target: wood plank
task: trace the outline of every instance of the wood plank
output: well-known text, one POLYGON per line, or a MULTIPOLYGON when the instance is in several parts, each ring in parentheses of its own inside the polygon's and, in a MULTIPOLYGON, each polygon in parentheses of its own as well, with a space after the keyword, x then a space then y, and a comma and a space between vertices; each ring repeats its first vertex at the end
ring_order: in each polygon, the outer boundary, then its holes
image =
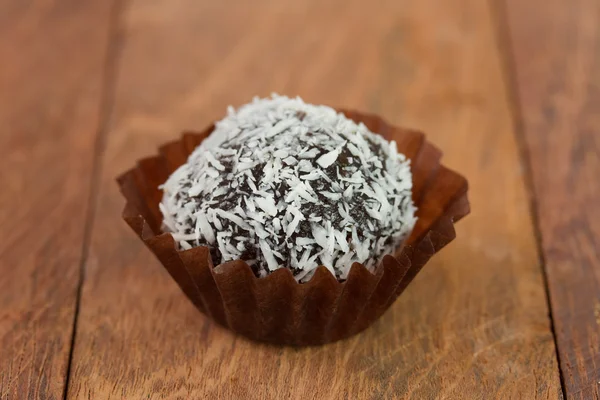
POLYGON ((568 399, 600 399, 600 180, 600 2, 593 0, 578 0, 566 2, 558 0, 539 0, 531 1, 507 0, 507 20, 514 60, 516 90, 521 106, 523 133, 530 159, 534 193, 537 205, 542 249, 546 264, 552 312, 557 339, 560 363, 568 399))
POLYGON ((181 0, 166 2, 132 1, 123 19, 127 36, 120 71, 113 122, 106 150, 101 189, 82 302, 68 398, 238 398, 242 399, 433 398, 559 398, 560 385, 542 278, 512 126, 511 115, 487 3, 474 0, 374 1, 366 19, 363 1, 250 2, 181 0), (203 127, 224 112, 226 105, 247 102, 254 94, 267 95, 272 91, 303 96, 306 100, 379 113, 396 123, 425 129, 446 154, 445 163, 469 176, 473 214, 458 225, 458 239, 436 256, 383 318, 359 336, 340 343, 309 349, 281 348, 252 343, 213 324, 198 313, 120 218, 124 202, 113 179, 141 157, 155 153, 159 144, 178 137, 182 129, 203 127))
POLYGON ((0 235, 3 239, 0 245, 0 398, 58 399, 63 397, 69 356, 88 206, 96 133, 98 125, 111 6, 112 1, 96 2, 38 0, 26 2, 0 1, 0 139, 0 235))

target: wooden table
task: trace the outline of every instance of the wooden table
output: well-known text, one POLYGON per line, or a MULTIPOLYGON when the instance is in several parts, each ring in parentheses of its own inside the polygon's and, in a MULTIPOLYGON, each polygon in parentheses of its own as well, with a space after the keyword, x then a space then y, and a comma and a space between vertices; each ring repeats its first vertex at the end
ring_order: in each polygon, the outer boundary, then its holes
POLYGON ((282 1, 114 0, 0 0, 0 383, 0 399, 392 399, 600 399, 600 0, 378 0, 282 1), (458 239, 433 259, 387 314, 364 334, 340 343, 309 349, 280 348, 252 343, 221 329, 199 314, 120 218, 123 200, 114 181, 115 176, 186 128, 202 128, 223 113, 228 104, 238 105, 271 91, 301 96, 308 101, 378 113, 395 124, 422 129, 445 153, 444 163, 469 178, 472 214, 458 225, 458 239))

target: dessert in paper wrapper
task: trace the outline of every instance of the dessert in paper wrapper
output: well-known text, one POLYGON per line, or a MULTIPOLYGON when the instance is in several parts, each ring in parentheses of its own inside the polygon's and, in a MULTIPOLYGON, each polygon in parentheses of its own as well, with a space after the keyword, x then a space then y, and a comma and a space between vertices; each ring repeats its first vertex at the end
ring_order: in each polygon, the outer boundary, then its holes
POLYGON ((431 256, 455 237, 453 223, 468 213, 467 184, 464 178, 439 164, 440 152, 425 140, 421 133, 392 127, 377 117, 354 112, 338 113, 329 107, 308 105, 297 99, 275 96, 270 99, 258 99, 236 111, 231 109, 227 118, 199 133, 186 133, 181 140, 162 146, 159 156, 141 160, 137 167, 120 176, 119 183, 127 201, 123 217, 157 257, 197 308, 224 326, 253 339, 283 344, 303 345, 320 344, 345 338, 364 329, 383 314, 431 256))

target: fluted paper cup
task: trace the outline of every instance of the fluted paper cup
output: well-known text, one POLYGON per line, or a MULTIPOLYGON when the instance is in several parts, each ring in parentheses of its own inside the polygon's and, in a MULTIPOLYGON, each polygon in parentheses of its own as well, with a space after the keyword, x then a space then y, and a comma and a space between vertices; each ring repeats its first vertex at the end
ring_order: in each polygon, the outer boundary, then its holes
POLYGON ((387 310, 434 254, 455 238, 454 223, 468 214, 467 181, 463 177, 440 164, 441 152, 428 142, 422 133, 392 126, 377 116, 357 112, 340 110, 348 117, 357 122, 363 122, 370 130, 396 142, 398 150, 410 159, 413 178, 413 199, 418 209, 417 214, 418 220, 411 235, 394 254, 386 255, 373 273, 360 263, 353 263, 346 281, 340 282, 322 265, 307 283, 297 283, 289 269, 281 268, 259 279, 242 259, 213 266, 209 249, 203 246, 179 251, 171 234, 161 231, 162 216, 159 210, 162 193, 158 188, 174 170, 186 162, 189 155, 215 129, 213 125, 198 133, 186 132, 181 139, 162 146, 158 155, 140 160, 136 167, 126 172, 117 179, 121 190, 127 201, 122 217, 160 261, 185 294, 199 310, 220 324, 240 334, 255 340, 286 345, 317 345, 344 339, 365 329, 387 310))

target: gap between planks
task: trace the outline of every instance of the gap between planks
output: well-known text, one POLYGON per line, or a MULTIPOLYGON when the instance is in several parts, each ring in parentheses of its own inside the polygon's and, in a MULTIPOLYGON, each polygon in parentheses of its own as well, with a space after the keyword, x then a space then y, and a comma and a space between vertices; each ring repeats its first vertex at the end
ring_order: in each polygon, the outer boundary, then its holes
POLYGON ((85 221, 81 255, 79 266, 79 278, 77 284, 76 301, 73 319, 66 375, 62 399, 66 400, 68 396, 77 331, 77 327, 82 295, 82 291, 85 280, 85 267, 88 259, 91 236, 93 230, 99 191, 100 180, 103 164, 103 156, 106 145, 106 139, 115 100, 115 90, 117 85, 118 67, 124 39, 123 26, 120 21, 126 6, 127 0, 113 0, 110 16, 107 49, 102 76, 102 89, 100 95, 99 115, 98 126, 95 132, 94 154, 92 162, 91 183, 90 192, 87 201, 87 211, 85 221))
POLYGON ((518 82, 516 78, 517 65, 514 56, 514 49, 510 34, 510 28, 508 22, 507 3, 503 0, 488 0, 493 21, 496 42, 501 60, 502 76, 506 89, 515 138, 518 149, 520 163, 523 173, 525 188, 529 199, 528 204, 529 211, 533 225, 536 246, 536 250, 543 279, 546 302, 548 310, 548 317, 553 338, 555 354, 558 366, 562 395, 566 399, 566 389, 558 345, 555 325, 550 298, 550 290, 546 259, 542 245, 542 233, 539 221, 538 202, 534 189, 534 182, 531 158, 529 149, 525 139, 522 107, 518 93, 518 82))

